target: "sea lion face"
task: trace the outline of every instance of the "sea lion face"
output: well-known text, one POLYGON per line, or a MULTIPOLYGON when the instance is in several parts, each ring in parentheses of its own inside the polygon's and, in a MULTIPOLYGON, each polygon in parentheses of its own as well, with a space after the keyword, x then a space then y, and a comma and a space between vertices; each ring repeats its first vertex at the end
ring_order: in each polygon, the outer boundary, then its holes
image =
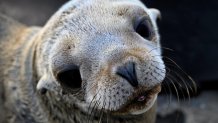
POLYGON ((159 13, 158 10, 146 8, 141 2, 135 0, 133 1, 114 1, 106 0, 104 1, 98 0, 78 1, 70 1, 67 5, 63 6, 51 20, 45 27, 46 31, 43 37, 43 42, 41 46, 42 60, 38 63, 39 71, 44 71, 41 79, 37 87, 39 89, 46 85, 45 88, 49 89, 56 84, 66 94, 75 97, 74 101, 71 103, 81 102, 86 108, 90 106, 100 110, 103 109, 111 112, 115 114, 140 114, 146 112, 154 103, 161 88, 160 86, 165 76, 165 67, 161 57, 158 31, 157 33, 156 19, 159 13), (46 81, 52 81, 46 83, 46 81))

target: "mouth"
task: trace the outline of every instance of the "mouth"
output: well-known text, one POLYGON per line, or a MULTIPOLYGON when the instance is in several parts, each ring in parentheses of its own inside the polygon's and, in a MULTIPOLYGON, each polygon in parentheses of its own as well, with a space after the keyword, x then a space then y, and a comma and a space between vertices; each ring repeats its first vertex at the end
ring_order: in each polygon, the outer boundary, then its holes
POLYGON ((137 115, 144 113, 150 109, 152 107, 156 100, 157 96, 157 94, 161 91, 161 87, 160 85, 156 85, 156 86, 149 90, 146 90, 142 88, 143 89, 138 89, 141 90, 135 93, 128 99, 127 103, 122 106, 119 110, 113 112, 113 114, 120 115, 124 115, 128 113, 128 114, 137 115))

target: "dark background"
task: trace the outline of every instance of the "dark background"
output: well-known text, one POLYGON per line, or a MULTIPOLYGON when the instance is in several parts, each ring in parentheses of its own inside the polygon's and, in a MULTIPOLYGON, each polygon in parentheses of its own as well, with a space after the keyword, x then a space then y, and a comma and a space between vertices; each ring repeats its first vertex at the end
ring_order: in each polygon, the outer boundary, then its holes
POLYGON ((170 48, 174 50, 174 52, 168 52, 165 50, 164 55, 168 56, 174 60, 197 82, 201 89, 218 89, 218 64, 217 66, 218 60, 218 0, 146 0, 145 4, 149 7, 153 7, 157 8, 161 11, 162 15, 162 20, 160 23, 160 32, 162 36, 162 46, 170 48))
MULTIPOLYGON (((161 37, 161 42, 163 47, 165 47, 175 50, 171 51, 165 50, 163 55, 168 57, 174 60, 178 65, 182 67, 187 74, 194 78, 201 90, 202 89, 217 89, 218 87, 217 80, 218 82, 218 35, 218 0, 142 0, 148 7, 152 7, 157 8, 161 11, 162 15, 162 19, 159 24, 161 37)), ((49 18, 61 5, 68 0, 0 0, 0 12, 4 14, 8 15, 14 18, 19 21, 28 25, 36 25, 43 26, 49 18)))

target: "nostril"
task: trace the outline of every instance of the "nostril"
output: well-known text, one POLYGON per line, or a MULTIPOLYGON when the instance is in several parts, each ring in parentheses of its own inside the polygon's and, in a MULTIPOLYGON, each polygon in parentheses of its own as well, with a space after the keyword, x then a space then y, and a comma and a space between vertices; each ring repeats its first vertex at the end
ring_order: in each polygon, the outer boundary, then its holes
POLYGON ((126 63, 125 65, 118 67, 116 74, 127 80, 133 87, 137 87, 138 86, 138 82, 135 68, 135 63, 131 62, 126 63))
POLYGON ((62 71, 57 74, 57 78, 63 88, 72 89, 77 89, 81 88, 82 82, 81 76, 80 74, 79 67, 77 66, 73 66, 75 65, 71 66, 68 68, 62 71))

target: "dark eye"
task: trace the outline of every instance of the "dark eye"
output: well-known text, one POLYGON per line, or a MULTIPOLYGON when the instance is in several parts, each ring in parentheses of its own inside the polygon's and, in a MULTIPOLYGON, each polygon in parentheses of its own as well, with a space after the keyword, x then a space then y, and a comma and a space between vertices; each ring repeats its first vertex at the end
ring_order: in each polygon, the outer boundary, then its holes
POLYGON ((141 22, 140 20, 136 26, 135 30, 139 35, 148 40, 151 40, 152 38, 152 30, 151 23, 147 20, 149 19, 142 19, 141 22))
POLYGON ((71 66, 62 71, 57 74, 57 78, 63 88, 63 89, 72 90, 74 91, 80 89, 82 85, 82 81, 79 69, 79 67, 74 65, 72 66, 71 66))

